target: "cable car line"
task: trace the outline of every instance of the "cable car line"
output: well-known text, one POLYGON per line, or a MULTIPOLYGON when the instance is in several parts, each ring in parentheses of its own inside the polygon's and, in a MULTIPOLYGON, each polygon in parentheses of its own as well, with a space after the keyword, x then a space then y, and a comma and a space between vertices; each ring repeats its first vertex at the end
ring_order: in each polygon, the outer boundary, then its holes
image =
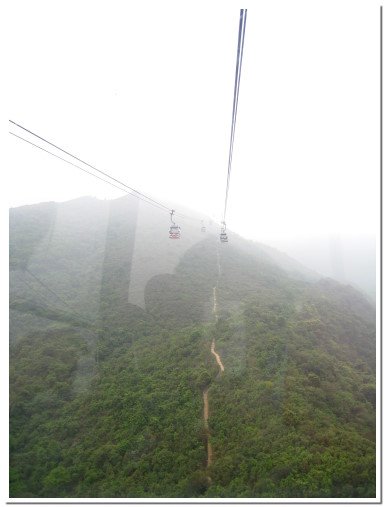
MULTIPOLYGON (((32 291, 39 296, 39 297, 49 310, 57 312, 61 310, 59 307, 53 307, 52 305, 52 301, 48 298, 49 297, 41 292, 38 292, 34 286, 29 283, 26 279, 21 277, 19 273, 21 272, 17 271, 16 270, 17 278, 32 291)), ((15 300, 12 302, 15 303, 15 300)))
MULTIPOLYGON (((180 213, 176 213, 175 210, 170 210, 163 205, 161 207, 154 203, 157 201, 152 202, 144 199, 138 195, 134 194, 103 178, 62 157, 18 135, 13 132, 9 132, 10 134, 27 143, 67 163, 72 166, 77 168, 86 173, 116 188, 125 193, 157 208, 164 212, 171 213, 172 211, 174 215, 184 219, 196 221, 200 221, 199 219, 188 216, 180 213)), ((174 226, 178 228, 179 235, 175 235, 171 236, 171 229, 169 232, 169 237, 172 239, 180 239, 180 227, 174 223, 174 226)), ((173 231, 176 232, 176 229, 173 231)))
POLYGON ((237 55, 236 70, 234 88, 233 103, 232 120, 230 142, 227 179, 226 188, 225 206, 224 208, 223 221, 225 221, 227 206, 228 194, 232 164, 232 159, 234 139, 238 104, 240 82, 242 61, 243 59, 243 52, 245 31, 246 25, 247 9, 241 9, 240 14, 237 55))
POLYGON ((228 197, 229 188, 232 163, 233 148, 237 113, 240 83, 241 71, 243 56, 244 42, 246 25, 247 9, 241 9, 240 14, 238 38, 237 54, 235 78, 234 88, 232 118, 230 141, 227 176, 225 200, 224 210, 220 238, 220 242, 227 242, 228 240, 226 232, 226 217, 228 197))
MULTIPOLYGON (((127 188, 122 188, 114 183, 103 178, 64 158, 21 136, 20 136, 13 132, 8 132, 11 134, 21 140, 63 161, 104 182, 109 184, 114 187, 127 194, 141 200, 146 203, 152 205, 169 214, 172 210, 163 204, 151 198, 127 185, 106 173, 97 169, 97 168, 85 162, 79 158, 62 149, 61 148, 13 121, 8 120, 13 124, 56 148, 104 175, 127 188), (125 189, 132 190, 129 192, 125 189)), ((178 212, 174 212, 174 215, 187 220, 200 221, 200 219, 188 216, 178 212)))
POLYGON ((137 195, 130 192, 99 176, 64 158, 59 156, 48 150, 20 136, 12 132, 8 132, 12 135, 37 148, 63 161, 100 180, 118 189, 127 194, 143 201, 154 206, 163 211, 169 213, 169 209, 159 206, 150 201, 146 201, 137 195))
MULTIPOLYGON (((51 289, 35 275, 25 267, 25 272, 29 273, 38 283, 52 294, 63 304, 70 310, 72 314, 78 317, 83 325, 86 324, 91 327, 95 326, 94 325, 89 318, 76 312, 69 304, 51 289)), ((55 313, 59 313, 63 311, 61 308, 51 301, 47 295, 37 291, 27 280, 19 275, 19 270, 15 273, 17 273, 19 280, 27 286, 36 294, 41 298, 47 309, 55 313), (55 305, 53 307, 52 303, 55 305)), ((14 300, 13 304, 16 302, 14 300)))
MULTIPOLYGON (((10 133, 20 139, 91 175, 123 191, 159 208, 171 214, 171 220, 172 224, 170 228, 169 235, 171 239, 180 239, 180 228, 173 220, 173 216, 177 216, 188 219, 199 220, 182 214, 177 213, 163 204, 149 197, 103 171, 88 163, 64 149, 12 120, 9 120, 10 123, 62 152, 110 179, 122 186, 131 191, 124 190, 116 185, 53 153, 10 131, 10 133)), ((226 217, 229 187, 232 164, 233 147, 237 114, 239 92, 245 33, 247 13, 247 9, 241 9, 240 12, 237 53, 235 78, 234 87, 232 116, 231 129, 227 176, 225 200, 223 217, 220 236, 220 242, 228 242, 226 230, 226 217)), ((203 232, 203 225, 200 230, 203 232)))
POLYGON ((25 271, 31 275, 37 282, 52 294, 63 304, 75 315, 83 320, 85 320, 88 324, 93 325, 92 323, 87 317, 83 316, 74 310, 69 304, 47 285, 41 280, 33 273, 26 268, 25 267, 25 271))
MULTIPOLYGON (((63 314, 63 309, 58 306, 52 306, 52 302, 47 295, 41 293, 37 291, 35 287, 34 287, 25 279, 18 276, 19 280, 25 285, 33 292, 38 295, 41 299, 43 305, 45 305, 45 308, 54 313, 59 314, 63 314)), ((82 323, 91 326, 93 325, 89 320, 82 316, 77 313, 71 308, 66 304, 67 308, 69 308, 73 314, 80 318, 82 323)), ((13 302, 10 302, 10 308, 18 301, 14 300, 13 302)), ((67 314, 68 317, 71 314, 67 314)))
POLYGON ((142 193, 127 185, 123 182, 113 177, 81 159, 78 157, 63 149, 51 142, 19 124, 11 120, 8 120, 13 124, 27 132, 59 150, 75 159, 91 168, 96 171, 111 179, 120 185, 125 187, 148 200, 160 206, 169 211, 168 207, 149 197, 142 193))

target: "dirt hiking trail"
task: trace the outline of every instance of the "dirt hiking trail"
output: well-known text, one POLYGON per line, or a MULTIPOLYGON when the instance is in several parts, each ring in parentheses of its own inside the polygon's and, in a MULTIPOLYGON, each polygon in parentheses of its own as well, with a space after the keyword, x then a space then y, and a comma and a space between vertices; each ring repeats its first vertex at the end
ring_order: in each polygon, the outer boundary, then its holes
POLYGON ((208 421, 209 411, 208 392, 208 388, 207 388, 203 391, 204 411, 204 421, 205 427, 207 434, 207 467, 211 466, 212 460, 212 449, 211 444, 209 440, 209 432, 208 421))
MULTIPOLYGON (((203 392, 203 402, 204 406, 203 409, 203 413, 204 423, 207 434, 207 468, 212 464, 212 449, 210 441, 210 434, 208 422, 209 416, 209 402, 208 395, 209 387, 206 387, 203 392)), ((215 339, 213 338, 211 345, 211 352, 214 356, 217 363, 220 369, 220 375, 224 370, 225 369, 220 356, 215 350, 215 339)), ((217 300, 217 289, 215 286, 213 289, 213 313, 215 317, 216 322, 218 322, 218 316, 217 307, 218 309, 217 300)))

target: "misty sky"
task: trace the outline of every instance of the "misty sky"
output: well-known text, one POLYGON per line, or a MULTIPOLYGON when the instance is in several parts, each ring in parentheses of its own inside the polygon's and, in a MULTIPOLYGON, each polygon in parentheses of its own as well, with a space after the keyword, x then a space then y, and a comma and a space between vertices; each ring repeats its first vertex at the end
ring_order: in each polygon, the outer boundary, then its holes
MULTIPOLYGON (((228 227, 249 238, 258 240, 296 235, 335 233, 372 233, 378 230, 379 210, 379 4, 374 1, 313 1, 263 0, 246 3, 223 1, 193 2, 149 1, 14 1, 8 5, 9 63, 8 117, 68 150, 133 187, 163 200, 172 200, 220 219, 223 207, 226 179, 239 14, 240 7, 248 11, 227 221, 228 227)), ((15 206, 49 200, 62 201, 87 194, 107 199, 121 196, 121 192, 8 135, 9 163, 7 170, 8 206, 15 206)))

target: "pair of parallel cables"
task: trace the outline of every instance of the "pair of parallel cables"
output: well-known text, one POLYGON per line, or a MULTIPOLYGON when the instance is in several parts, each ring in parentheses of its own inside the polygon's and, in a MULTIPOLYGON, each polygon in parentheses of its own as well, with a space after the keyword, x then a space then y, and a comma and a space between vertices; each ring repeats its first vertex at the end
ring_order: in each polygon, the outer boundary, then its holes
MULTIPOLYGON (((194 220, 201 220, 177 213, 160 202, 131 187, 128 185, 67 151, 43 137, 12 120, 9 120, 12 125, 31 135, 46 144, 41 146, 13 132, 10 132, 13 136, 85 172, 106 183, 157 208, 170 214, 172 222, 173 216, 194 220), (70 157, 78 163, 75 163, 63 157, 56 154, 44 147, 48 145, 70 157), (104 176, 103 178, 79 165, 79 163, 104 176)), ((239 91, 243 53, 247 13, 247 9, 241 9, 240 13, 236 67, 233 101, 230 141, 226 187, 225 200, 222 224, 223 226, 222 231, 226 232, 226 217, 228 197, 232 164, 233 148, 238 105, 239 91)))
MULTIPOLYGON (((8 120, 11 124, 33 136, 41 141, 65 154, 80 163, 90 168, 109 179, 110 180, 103 178, 81 166, 77 163, 72 162, 63 157, 56 154, 42 146, 35 143, 11 131, 10 134, 27 143, 53 156, 110 185, 142 201, 170 214, 173 211, 163 204, 124 183, 105 172, 99 169, 66 150, 62 148, 43 137, 12 120, 8 120)), ((197 220, 199 220, 176 212, 173 213, 182 218, 197 220)))
MULTIPOLYGON (((157 208, 170 214, 172 221, 173 215, 186 219, 199 220, 176 212, 158 201, 138 191, 121 181, 67 151, 43 137, 12 120, 9 120, 12 125, 31 135, 46 144, 42 146, 31 141, 13 132, 10 132, 13 136, 51 155, 108 184, 157 208), (54 153, 46 148, 47 145, 52 147, 70 157, 78 163, 74 163, 67 159, 54 153), (105 177, 105 179, 79 165, 80 163, 105 177)), ((226 217, 228 196, 232 163, 233 147, 238 105, 239 91, 245 33, 247 13, 247 9, 241 9, 240 13, 237 54, 235 79, 233 101, 230 142, 226 188, 225 201, 222 226, 223 225, 222 231, 226 231, 226 217)), ((68 306, 67 302, 64 301, 32 273, 30 273, 38 282, 53 294, 63 303, 68 306)))
POLYGON ((240 15, 238 37, 237 55, 233 101, 231 128, 230 142, 228 162, 227 180, 226 187, 225 200, 222 224, 222 230, 225 235, 226 229, 226 218, 227 206, 231 172, 235 130, 237 114, 239 93, 241 73, 246 25, 247 13, 247 9, 240 9, 240 15))

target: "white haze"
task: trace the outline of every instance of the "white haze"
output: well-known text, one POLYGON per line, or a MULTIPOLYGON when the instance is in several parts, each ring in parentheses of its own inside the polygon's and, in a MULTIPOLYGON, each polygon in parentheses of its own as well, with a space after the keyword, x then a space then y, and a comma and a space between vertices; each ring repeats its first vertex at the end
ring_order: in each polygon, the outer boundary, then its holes
MULTIPOLYGON (((7 103, 9 117, 139 190, 164 200, 173 200, 221 219, 225 190, 239 11, 244 6, 248 12, 227 220, 228 227, 250 239, 265 240, 299 235, 339 233, 374 233, 378 230, 379 204, 379 5, 373 1, 311 1, 211 2, 55 1, 15 1, 9 4, 9 86, 7 103)), ((9 135, 9 159, 7 167, 8 205, 13 206, 50 200, 63 201, 83 195, 114 199, 123 193, 9 135)), ((15 126, 10 130, 22 134, 15 126)))

